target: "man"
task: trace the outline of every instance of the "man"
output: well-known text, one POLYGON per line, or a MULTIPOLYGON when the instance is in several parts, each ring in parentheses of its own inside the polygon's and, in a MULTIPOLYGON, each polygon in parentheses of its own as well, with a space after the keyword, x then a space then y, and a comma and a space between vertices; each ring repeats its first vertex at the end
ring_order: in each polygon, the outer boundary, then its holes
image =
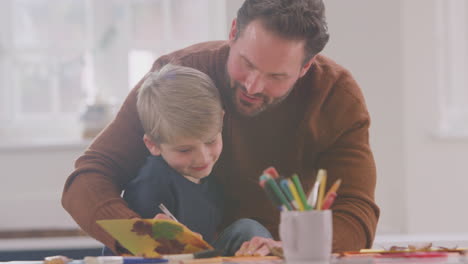
MULTIPOLYGON (((213 80, 220 92, 225 109, 223 132, 224 149, 213 171, 224 188, 225 202, 224 228, 239 219, 248 218, 255 220, 237 227, 243 232, 248 228, 251 235, 243 238, 245 242, 237 254, 269 254, 268 246, 281 245, 263 232, 256 232, 264 225, 278 239, 279 212, 271 204, 258 185, 258 177, 266 167, 275 166, 281 174, 288 176, 298 172, 307 191, 312 187, 317 170, 321 168, 327 169, 330 184, 340 177, 343 182, 333 207, 334 252, 371 247, 380 210, 374 203, 374 195, 376 176, 375 165, 368 141, 368 131, 370 120, 361 91, 349 72, 328 58, 318 54, 328 41, 323 2, 319 0, 246 0, 232 24, 228 42, 211 42, 198 44, 161 57, 155 62, 151 71, 157 70, 167 63, 178 64, 195 68, 208 74, 213 80)), ((115 119, 76 162, 76 170, 70 175, 65 186, 62 202, 65 208, 85 231, 115 250, 115 241, 96 225, 95 221, 99 219, 128 218, 139 217, 135 212, 131 211, 120 197, 121 190, 134 177, 148 154, 142 140, 143 132, 136 110, 136 95, 141 81, 127 98, 115 119)))

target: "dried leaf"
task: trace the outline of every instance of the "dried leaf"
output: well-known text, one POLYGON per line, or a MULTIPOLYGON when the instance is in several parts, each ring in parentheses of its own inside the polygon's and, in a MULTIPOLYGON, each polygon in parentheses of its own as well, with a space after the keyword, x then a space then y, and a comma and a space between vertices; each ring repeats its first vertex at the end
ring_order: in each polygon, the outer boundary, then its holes
POLYGON ((151 236, 153 232, 152 231, 152 227, 151 223, 149 223, 139 220, 138 220, 133 224, 133 228, 130 230, 138 235, 147 235, 151 236))
POLYGON ((270 253, 271 252, 273 256, 278 256, 276 257, 284 258, 284 256, 283 249, 280 247, 274 247, 270 249, 270 253))

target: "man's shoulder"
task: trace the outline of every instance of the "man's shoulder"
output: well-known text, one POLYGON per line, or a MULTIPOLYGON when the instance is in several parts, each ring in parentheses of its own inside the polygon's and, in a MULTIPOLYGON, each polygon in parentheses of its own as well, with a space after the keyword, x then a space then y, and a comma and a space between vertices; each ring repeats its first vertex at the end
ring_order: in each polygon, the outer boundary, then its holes
POLYGON ((209 41, 195 44, 172 52, 168 54, 162 56, 156 61, 154 66, 158 67, 159 65, 163 65, 169 63, 177 64, 192 67, 197 68, 197 66, 202 65, 208 62, 215 62, 227 56, 229 48, 227 41, 209 41))
POLYGON ((197 55, 199 54, 210 53, 214 53, 218 52, 224 48, 228 47, 228 42, 219 40, 220 41, 210 41, 198 43, 194 44, 182 49, 172 52, 172 54, 179 54, 183 56, 197 55))
POLYGON ((324 81, 330 81, 332 84, 344 78, 354 79, 350 71, 329 57, 320 54, 315 57, 313 64, 309 73, 315 76, 322 76, 320 79, 324 81))
POLYGON ((309 72, 309 79, 311 80, 313 88, 321 90, 328 97, 330 96, 348 98, 352 101, 356 101, 363 104, 365 103, 361 88, 350 71, 332 59, 324 55, 318 54, 315 59, 314 63, 309 72))
POLYGON ((307 112, 310 118, 310 122, 317 128, 318 133, 332 139, 346 130, 355 125, 356 122, 363 122, 369 120, 369 116, 366 104, 361 88, 355 80, 350 71, 333 60, 323 55, 317 55, 311 68, 301 81, 296 98, 301 101, 307 104, 307 112))

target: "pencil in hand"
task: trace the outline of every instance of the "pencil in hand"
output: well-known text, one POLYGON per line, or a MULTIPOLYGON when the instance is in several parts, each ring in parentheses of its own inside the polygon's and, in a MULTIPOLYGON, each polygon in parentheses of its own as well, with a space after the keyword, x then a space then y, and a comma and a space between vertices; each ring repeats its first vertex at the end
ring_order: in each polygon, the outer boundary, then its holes
POLYGON ((177 222, 179 222, 175 217, 164 205, 164 204, 161 203, 159 206, 159 207, 165 215, 166 215, 174 221, 177 222))

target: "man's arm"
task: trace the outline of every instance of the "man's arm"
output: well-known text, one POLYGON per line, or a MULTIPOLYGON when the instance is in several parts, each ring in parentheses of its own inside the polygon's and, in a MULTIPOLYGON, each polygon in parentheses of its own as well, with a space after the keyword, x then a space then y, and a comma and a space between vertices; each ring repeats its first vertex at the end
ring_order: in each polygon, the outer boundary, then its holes
POLYGON ((139 217, 136 213, 130 210, 125 202, 120 196, 123 186, 135 176, 139 167, 147 154, 142 139, 143 133, 136 110, 136 87, 128 96, 117 116, 94 141, 89 148, 75 163, 75 170, 67 180, 63 192, 62 205, 85 232, 113 249, 115 241, 102 229, 96 224, 96 220, 103 219, 114 219, 139 217))
POLYGON ((328 188, 340 177, 343 181, 336 199, 332 207, 333 213, 333 252, 337 252, 353 250, 357 250, 370 247, 372 244, 379 215, 379 210, 374 201, 374 193, 376 181, 376 170, 373 158, 368 143, 368 122, 356 123, 356 127, 354 127, 341 136, 333 146, 324 153, 319 162, 320 167, 326 168, 329 176, 327 184, 328 188))
MULTIPOLYGON (((331 209, 333 210, 333 252, 339 252, 357 250, 364 248, 369 248, 372 244, 379 215, 379 209, 374 202, 374 192, 376 180, 376 171, 373 158, 368 143, 368 118, 364 118, 362 122, 357 122, 355 126, 341 136, 321 157, 319 163, 319 168, 326 168, 328 173, 327 186, 327 190, 339 177, 343 180, 336 199, 331 209)), ((281 241, 258 237, 254 237, 251 241, 245 242, 235 255, 267 255, 271 253, 270 249, 276 247, 281 246, 281 241)))
MULTIPOLYGON (((62 205, 84 231, 110 248, 115 252, 115 240, 96 224, 96 220, 105 219, 128 219, 140 216, 130 209, 126 203, 121 197, 121 193, 126 184, 137 175, 137 171, 143 164, 148 153, 142 139, 144 133, 138 115, 136 107, 137 92, 144 79, 144 77, 129 94, 115 118, 94 141, 82 156, 77 159, 73 173, 69 176, 65 184, 62 196, 62 205)), ((152 72, 158 69, 167 62, 163 57, 153 64, 152 72)))
MULTIPOLYGON (((374 202, 374 192, 376 180, 376 171, 373 158, 368 143, 368 119, 365 121, 356 123, 356 127, 352 128, 340 137, 331 148, 330 148, 321 156, 318 168, 326 168, 328 173, 327 186, 327 190, 339 177, 343 181, 338 191, 338 195, 331 209, 333 210, 333 252, 339 252, 355 250, 371 247, 374 237, 379 214, 379 209, 374 202)), ((271 248, 281 246, 281 242, 266 238, 254 237, 251 241, 245 242, 235 255, 269 255, 271 248)))
POLYGON ((327 189, 339 178, 343 179, 335 201, 332 207, 333 213, 333 252, 356 250, 370 247, 373 241, 379 215, 379 210, 374 201, 374 195, 376 183, 376 171, 375 162, 369 144, 369 132, 370 118, 360 89, 350 74, 345 73, 336 82, 327 104, 324 105, 323 110, 326 114, 327 124, 319 122, 319 127, 326 128, 325 134, 334 135, 318 156, 317 169, 324 168, 328 171, 327 189))

